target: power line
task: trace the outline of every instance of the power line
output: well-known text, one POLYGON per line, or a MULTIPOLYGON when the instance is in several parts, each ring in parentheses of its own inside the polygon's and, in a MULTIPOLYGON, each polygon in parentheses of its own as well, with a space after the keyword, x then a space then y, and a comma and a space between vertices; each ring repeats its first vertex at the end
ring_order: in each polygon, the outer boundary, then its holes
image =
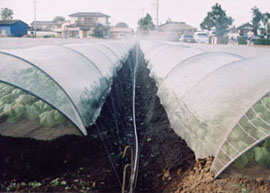
POLYGON ((34 35, 36 38, 36 0, 33 1, 34 7, 34 24, 33 22, 34 30, 34 35))
POLYGON ((157 4, 156 17, 157 17, 156 22, 156 32, 158 36, 159 24, 159 0, 157 0, 157 4))

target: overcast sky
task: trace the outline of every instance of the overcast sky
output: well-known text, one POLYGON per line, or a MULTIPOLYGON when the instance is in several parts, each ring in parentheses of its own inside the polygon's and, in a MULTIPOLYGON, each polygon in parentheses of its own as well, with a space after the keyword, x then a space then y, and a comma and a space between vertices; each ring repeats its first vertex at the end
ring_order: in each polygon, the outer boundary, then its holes
MULTIPOLYGON (((156 18, 156 6, 155 4, 157 0, 36 0, 37 4, 37 20, 51 20, 56 16, 63 16, 68 20, 68 15, 77 12, 93 12, 98 11, 107 14, 111 16, 110 21, 113 25, 120 21, 126 22, 131 28, 136 28, 138 19, 147 13, 150 13, 155 20, 156 18)), ((160 23, 165 22, 169 17, 174 21, 183 21, 190 25, 198 28, 203 19, 214 4, 217 2, 221 4, 223 9, 227 10, 227 15, 232 16, 234 20, 234 25, 239 25, 243 23, 251 21, 251 8, 256 6, 263 12, 270 11, 270 0, 160 0, 160 23)), ((0 0, 0 8, 8 7, 14 11, 14 19, 20 19, 28 23, 32 23, 34 16, 33 0, 0 0)))

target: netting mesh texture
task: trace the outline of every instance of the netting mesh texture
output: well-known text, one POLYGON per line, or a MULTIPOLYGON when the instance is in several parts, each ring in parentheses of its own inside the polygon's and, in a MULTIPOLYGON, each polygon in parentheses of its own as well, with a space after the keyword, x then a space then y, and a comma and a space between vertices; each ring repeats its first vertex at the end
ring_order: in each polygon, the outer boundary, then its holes
MULTIPOLYGON (((148 66, 151 72, 151 76, 155 79, 159 89, 158 94, 167 112, 172 127, 176 133, 184 139, 194 152, 197 157, 215 156, 215 160, 212 166, 212 170, 217 176, 240 156, 242 160, 246 158, 245 153, 254 146, 267 138, 269 134, 269 118, 268 99, 270 75, 270 58, 264 51, 258 57, 250 57, 257 54, 257 50, 252 48, 245 50, 246 53, 238 54, 242 53, 234 47, 230 52, 227 48, 215 50, 210 46, 192 46, 172 44, 167 42, 158 42, 142 41, 141 47, 145 55, 145 59, 150 62, 148 66)), ((259 159, 258 155, 265 161, 268 154, 263 150, 258 154, 258 147, 255 152, 255 156, 253 160, 259 159)), ((270 152, 270 147, 267 151, 270 152)))

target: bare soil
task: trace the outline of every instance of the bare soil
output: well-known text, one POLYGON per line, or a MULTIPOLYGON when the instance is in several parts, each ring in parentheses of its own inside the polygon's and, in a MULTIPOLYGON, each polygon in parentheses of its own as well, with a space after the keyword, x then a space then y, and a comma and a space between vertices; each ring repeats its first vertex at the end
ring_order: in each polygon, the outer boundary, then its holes
MULTIPOLYGON (((127 145, 134 146, 131 105, 133 64, 135 55, 131 52, 131 57, 119 72, 114 81, 111 92, 104 105, 96 124, 88 129, 89 135, 85 137, 75 136, 64 136, 51 141, 39 141, 27 138, 15 138, 0 136, 0 192, 71 192, 112 193, 121 192, 121 185, 123 166, 131 161, 127 158, 122 160, 123 149, 127 145)), ((136 89, 136 122, 138 127, 140 154, 140 161, 136 192, 143 193, 218 192, 270 192, 270 184, 260 180, 251 180, 234 177, 223 179, 214 179, 210 169, 213 158, 200 159, 196 161, 193 152, 189 149, 184 140, 177 136, 171 128, 165 111, 156 95, 157 89, 153 80, 149 78, 149 72, 140 55, 136 89)))
POLYGON ((44 192, 83 191, 98 190, 102 192, 114 192, 110 190, 119 189, 118 184, 114 184, 112 180, 114 177, 110 164, 107 158, 100 140, 89 137, 65 136, 52 141, 38 141, 30 139, 24 139, 4 137, 0 137, 0 158, 1 162, 0 175, 1 182, 0 191, 15 192, 13 191, 24 192, 44 192), (58 182, 52 183, 56 178, 58 182))
POLYGON ((237 177, 233 175, 225 177, 221 179, 214 179, 214 175, 210 171, 211 166, 214 158, 213 157, 209 157, 204 159, 198 159, 194 166, 190 167, 190 169, 183 173, 180 167, 177 173, 179 175, 172 179, 170 183, 165 189, 162 193, 202 193, 206 192, 217 193, 263 193, 270 192, 270 182, 265 182, 261 179, 255 179, 243 178, 237 177))

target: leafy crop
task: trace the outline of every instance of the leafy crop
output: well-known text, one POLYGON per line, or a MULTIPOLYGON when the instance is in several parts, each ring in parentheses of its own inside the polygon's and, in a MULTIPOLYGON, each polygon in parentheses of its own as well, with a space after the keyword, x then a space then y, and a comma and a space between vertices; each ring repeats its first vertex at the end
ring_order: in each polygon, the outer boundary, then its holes
POLYGON ((65 108, 65 106, 70 103, 68 98, 58 85, 44 73, 35 68, 26 68, 28 69, 23 69, 18 71, 14 71, 11 75, 10 80, 14 81, 17 85, 19 85, 27 90, 29 90, 33 92, 33 93, 37 93, 44 98, 45 98, 51 101, 56 106, 65 108))
POLYGON ((254 147, 250 150, 241 156, 236 160, 235 164, 240 167, 243 168, 249 163, 256 163, 259 167, 264 168, 270 168, 270 150, 269 146, 270 142, 270 139, 268 138, 261 144, 254 147))
POLYGON ((13 123, 24 119, 29 120, 34 120, 38 119, 41 126, 49 127, 62 126, 69 124, 68 120, 60 113, 56 110, 54 110, 51 106, 47 104, 35 97, 21 90, 9 85, 0 82, 0 122, 8 122, 13 123))
POLYGON ((43 185, 39 182, 35 181, 33 182, 29 182, 28 185, 33 188, 37 188, 43 185))
MULTIPOLYGON (((239 122, 230 135, 227 139, 227 142, 223 145, 222 150, 227 154, 227 158, 223 155, 221 159, 229 161, 228 157, 233 158, 246 149, 258 141, 263 138, 268 134, 270 134, 270 96, 268 95, 263 98, 263 99, 253 106, 239 122)), ((242 168, 246 167, 249 163, 252 164, 256 164, 262 168, 270 168, 270 137, 265 140, 248 151, 239 157, 235 162, 237 166, 242 168)))

